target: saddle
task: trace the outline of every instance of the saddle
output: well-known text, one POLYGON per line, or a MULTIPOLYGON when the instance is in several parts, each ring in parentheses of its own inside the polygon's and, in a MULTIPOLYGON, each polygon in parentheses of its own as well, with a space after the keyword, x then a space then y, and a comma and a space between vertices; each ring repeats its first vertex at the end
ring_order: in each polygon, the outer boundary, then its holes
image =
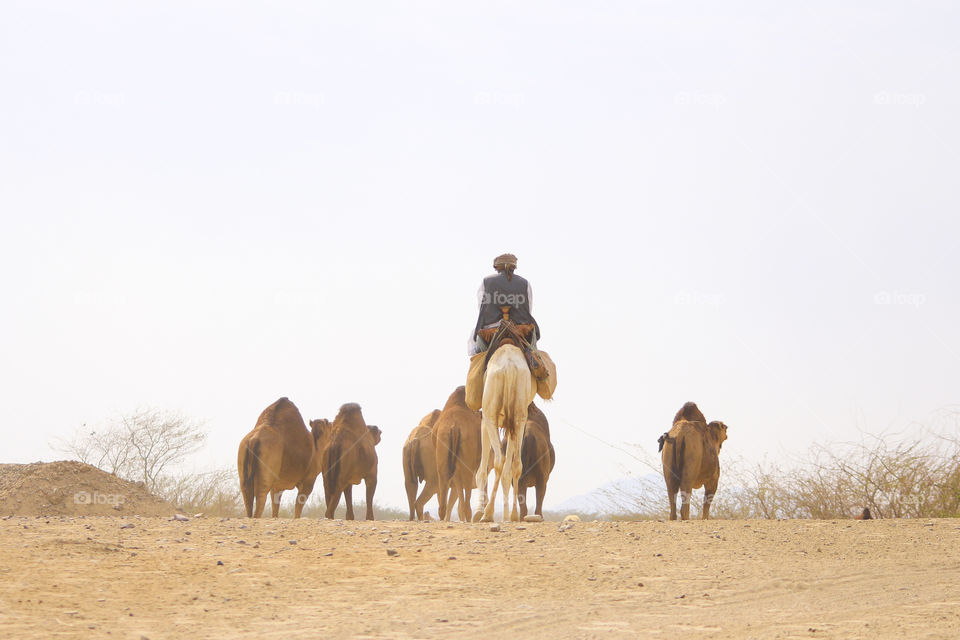
MULTIPOLYGON (((514 325, 516 329, 528 343, 532 339, 535 329, 535 325, 531 324, 517 324, 519 325, 514 325)), ((491 327, 478 330, 478 336, 482 338, 487 344, 491 344, 492 339, 500 327, 491 327)))
POLYGON ((516 325, 509 318, 510 307, 500 307, 503 317, 499 326, 493 328, 480 330, 478 334, 489 344, 484 361, 484 370, 493 353, 501 346, 509 344, 520 348, 534 377, 539 380, 549 376, 549 372, 540 354, 531 345, 528 338, 533 335, 535 328, 533 324, 516 325), (483 335, 483 331, 493 331, 489 339, 483 335))

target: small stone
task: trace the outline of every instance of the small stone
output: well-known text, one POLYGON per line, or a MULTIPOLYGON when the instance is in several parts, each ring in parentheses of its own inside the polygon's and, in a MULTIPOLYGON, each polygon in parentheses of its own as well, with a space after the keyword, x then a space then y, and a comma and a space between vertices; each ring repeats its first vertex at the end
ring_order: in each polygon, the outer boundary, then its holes
POLYGON ((225 564, 222 561, 218 560, 217 562, 217 566, 222 566, 225 564))
POLYGON ((191 519, 181 514, 174 514, 174 516, 170 519, 171 521, 186 522, 190 520, 191 519))
POLYGON ((298 543, 298 541, 296 540, 290 540, 288 541, 290 545, 297 545, 298 543))
POLYGON ((530 538, 525 540, 526 543, 531 543, 535 542, 535 540, 534 538, 530 538))
POLYGON ((494 523, 489 525, 489 530, 492 532, 500 532, 502 527, 498 524, 494 523))
POLYGON ((448 560, 455 560, 458 558, 455 556, 450 556, 449 555, 448 560))
POLYGON ((121 526, 120 529, 130 529, 135 527, 135 525, 131 523, 128 523, 121 526))
POLYGON ((334 555, 333 552, 329 552, 325 554, 324 553, 324 557, 332 557, 334 555))
POLYGON ((392 557, 393 556, 397 556, 399 552, 395 549, 389 548, 386 551, 387 555, 392 557))

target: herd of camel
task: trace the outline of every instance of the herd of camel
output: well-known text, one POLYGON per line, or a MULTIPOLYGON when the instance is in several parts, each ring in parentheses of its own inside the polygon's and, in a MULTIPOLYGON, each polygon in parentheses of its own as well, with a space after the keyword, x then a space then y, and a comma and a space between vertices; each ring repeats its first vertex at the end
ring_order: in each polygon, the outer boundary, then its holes
MULTIPOLYGON (((365 424, 359 404, 344 404, 332 422, 325 419, 310 420, 308 429, 297 407, 288 398, 280 398, 261 413, 253 430, 242 439, 238 454, 238 468, 244 506, 248 517, 260 517, 270 495, 274 518, 278 515, 282 491, 297 489, 294 517, 300 516, 318 478, 322 476, 327 518, 333 517, 342 496, 346 501, 346 519, 353 519, 352 486, 363 481, 366 491, 366 519, 373 520, 373 498, 377 483, 378 457, 375 448, 382 438, 379 427, 365 424)), ((402 450, 404 481, 412 520, 430 519, 423 506, 436 495, 439 505, 439 518, 449 520, 455 507, 461 521, 472 521, 471 498, 481 460, 481 411, 471 410, 466 404, 465 387, 460 386, 451 393, 443 407, 427 414, 411 432, 402 450)), ((534 487, 536 494, 536 515, 542 517, 542 506, 548 479, 556 461, 547 418, 532 402, 527 408, 527 419, 521 454, 523 471, 519 481, 521 519, 527 516, 526 495, 528 487, 534 487)))
MULTIPOLYGON (((425 519, 424 504, 437 494, 440 519, 449 520, 456 505, 460 520, 492 522, 498 485, 503 484, 504 520, 542 520, 542 504, 555 459, 547 418, 533 401, 537 385, 519 348, 508 344, 491 355, 484 378, 481 410, 470 409, 464 386, 456 388, 442 408, 431 412, 413 429, 403 448, 403 469, 411 519, 425 519), (528 487, 536 488, 535 514, 528 514, 526 496, 528 487), (480 507, 475 515, 471 508, 471 495, 474 487, 480 490, 480 507), (491 470, 496 472, 492 496, 487 497, 487 482, 491 470)), ((288 398, 281 398, 262 411, 253 430, 241 440, 238 455, 238 473, 247 517, 261 517, 269 493, 274 517, 278 516, 282 491, 297 488, 294 517, 299 517, 318 477, 322 475, 327 518, 333 518, 342 496, 346 499, 346 519, 353 519, 352 486, 365 483, 367 520, 373 520, 373 499, 377 484, 378 457, 375 446, 381 441, 381 429, 365 422, 359 405, 351 403, 341 406, 334 420, 311 420, 308 429, 298 409, 288 398)), ((670 519, 677 519, 676 496, 681 495, 680 518, 688 520, 691 490, 704 487, 703 519, 707 519, 720 477, 719 451, 727 437, 727 426, 721 421, 708 422, 695 404, 689 401, 675 415, 672 428, 658 439, 670 506, 670 519)))

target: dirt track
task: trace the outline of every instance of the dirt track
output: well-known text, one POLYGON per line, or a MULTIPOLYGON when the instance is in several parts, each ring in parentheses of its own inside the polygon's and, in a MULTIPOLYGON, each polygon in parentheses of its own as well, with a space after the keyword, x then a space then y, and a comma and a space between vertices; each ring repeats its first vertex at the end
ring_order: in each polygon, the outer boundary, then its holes
POLYGON ((960 638, 960 520, 912 521, 754 521, 579 523, 562 533, 556 523, 506 525, 496 534, 483 525, 429 523, 197 519, 184 523, 158 518, 91 517, 70 519, 13 517, 0 521, 0 637, 202 638, 377 637, 403 638, 492 637, 875 638, 960 638))

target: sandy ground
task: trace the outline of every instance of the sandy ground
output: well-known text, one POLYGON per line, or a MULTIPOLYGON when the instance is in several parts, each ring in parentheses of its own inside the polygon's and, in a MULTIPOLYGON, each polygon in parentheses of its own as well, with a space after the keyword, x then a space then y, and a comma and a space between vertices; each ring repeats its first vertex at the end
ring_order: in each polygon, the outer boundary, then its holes
POLYGON ((910 521, 753 521, 578 523, 563 532, 557 523, 504 524, 500 533, 480 524, 294 520, 195 519, 184 523, 163 518, 114 517, 79 518, 10 517, 0 521, 0 637, 7 638, 403 638, 493 637, 570 638, 960 638, 960 520, 910 521))

